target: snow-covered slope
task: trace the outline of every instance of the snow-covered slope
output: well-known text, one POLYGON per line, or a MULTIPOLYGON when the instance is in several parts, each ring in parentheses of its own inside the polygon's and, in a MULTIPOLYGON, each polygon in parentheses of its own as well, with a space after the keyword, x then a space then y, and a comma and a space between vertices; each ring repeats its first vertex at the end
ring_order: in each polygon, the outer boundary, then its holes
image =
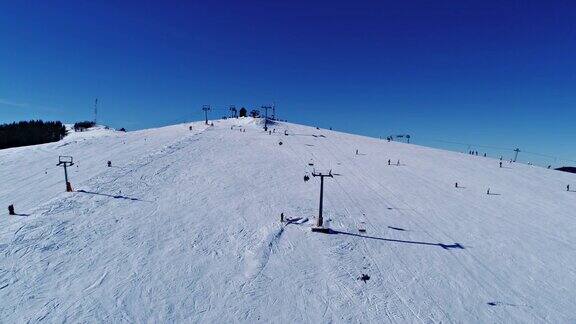
POLYGON ((125 133, 102 129, 69 135, 64 141, 36 146, 0 150, 0 208, 13 204, 20 216, 0 216, 0 322, 218 322, 502 322, 576 322, 576 192, 566 192, 567 183, 576 188, 576 175, 506 162, 500 169, 497 160, 385 141, 285 123, 273 124, 274 134, 265 133, 258 121, 247 118, 217 121, 210 128, 198 123, 175 126, 125 133), (332 234, 312 233, 310 228, 318 212, 319 178, 303 179, 312 170, 332 170, 334 177, 325 179, 324 215, 332 234), (70 179, 76 192, 64 193, 63 169, 56 166, 58 155, 73 155, 76 163, 70 170, 70 179), (309 218, 308 222, 280 223, 280 213, 290 218, 309 218), (357 231, 360 222, 365 222, 366 233, 357 231), (370 276, 368 281, 357 280, 364 274, 370 276), (105 167, 109 159, 114 167, 105 167))

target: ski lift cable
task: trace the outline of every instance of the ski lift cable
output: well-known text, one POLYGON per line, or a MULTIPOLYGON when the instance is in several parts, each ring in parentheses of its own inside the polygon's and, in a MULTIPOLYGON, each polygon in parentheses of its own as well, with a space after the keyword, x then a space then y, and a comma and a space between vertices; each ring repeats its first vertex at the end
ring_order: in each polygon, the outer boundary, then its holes
POLYGON ((494 149, 499 150, 513 151, 514 149, 513 148, 509 148, 493 146, 485 145, 470 143, 464 143, 460 142, 443 140, 437 139, 429 139, 429 141, 441 142, 444 143, 460 145, 473 147, 486 148, 494 149))
MULTIPOLYGON (((495 146, 484 145, 480 144, 466 143, 436 139, 431 139, 428 141, 432 141, 446 143, 459 145, 471 147, 485 148, 504 151, 514 151, 514 149, 495 146)), ((521 150, 520 152, 539 156, 562 161, 576 162, 576 160, 563 158, 564 157, 553 156, 551 155, 534 152, 526 151, 521 150)))
MULTIPOLYGON (((455 242, 455 239, 445 232, 440 228, 427 219, 424 215, 417 211, 413 209, 411 209, 412 216, 418 216, 418 219, 424 220, 431 227, 436 229, 437 231, 455 242)), ((383 195, 370 184, 370 180, 364 178, 366 182, 364 183, 365 187, 373 191, 376 196, 378 196, 385 201, 387 200, 383 195)), ((383 186, 379 182, 375 181, 373 182, 378 185, 378 186, 387 191, 394 197, 405 205, 411 207, 404 202, 396 195, 389 189, 383 186)), ((424 226, 417 223, 418 222, 413 222, 418 228, 428 235, 433 239, 437 240, 437 238, 428 231, 424 226)), ((406 216, 404 211, 398 210, 399 213, 406 216)), ((465 265, 461 264, 465 269, 469 271, 465 265)), ((362 175, 358 174, 359 178, 363 178, 362 175)), ((481 263, 478 259, 477 262, 481 263)), ((484 267, 486 266, 482 264, 484 267)), ((354 161, 351 162, 354 163, 354 161)))
MULTIPOLYGON (((344 194, 354 207, 358 209, 362 213, 364 223, 370 225, 374 230, 377 227, 370 221, 366 215, 366 211, 358 200, 354 199, 352 195, 349 191, 345 189, 344 185, 335 177, 333 179, 336 184, 338 189, 344 194)), ((342 207, 344 210, 347 217, 352 223, 356 223, 357 220, 353 218, 351 212, 347 206, 343 205, 342 207)), ((326 150, 332 157, 334 157, 334 153, 328 148, 326 150)), ((335 205, 330 197, 325 197, 330 201, 332 205, 336 206, 335 205)), ((306 148, 305 149, 308 153, 314 156, 316 156, 306 148)))
MULTIPOLYGON (((395 206, 390 203, 386 197, 385 197, 373 187, 367 179, 360 174, 357 173, 351 169, 349 169, 350 173, 356 175, 350 179, 365 179, 361 184, 359 181, 359 185, 369 188, 377 197, 384 201, 386 205, 391 206, 395 206)), ((360 211, 364 211, 359 202, 352 198, 352 196, 336 178, 335 180, 339 187, 357 207, 360 211)), ((364 219, 371 227, 376 228, 374 224, 370 221, 370 217, 367 216, 365 212, 364 213, 364 219)), ((423 230, 425 232, 432 238, 435 239, 435 236, 428 232, 420 225, 416 224, 416 226, 423 230)), ((328 140, 333 145, 329 145, 340 152, 340 154, 343 154, 337 145, 334 145, 333 140, 328 140)), ((327 148, 328 153, 334 157, 335 155, 330 148, 327 148)), ((404 215, 405 214, 402 210, 398 210, 400 214, 404 215)), ((418 214, 419 213, 412 209, 411 210, 418 214)), ((403 201, 397 197, 395 198, 401 201, 403 201)), ((354 162, 351 163, 355 164, 354 162)))
MULTIPOLYGON (((287 148, 292 151, 292 152, 303 164, 304 165, 308 165, 307 161, 306 163, 306 158, 302 157, 302 155, 297 153, 291 144, 291 141, 287 139, 284 139, 283 141, 286 145, 287 148)), ((308 153, 312 155, 314 159, 316 158, 313 153, 309 152, 308 153)), ((282 136, 286 137, 283 135, 277 135, 278 137, 282 136)), ((281 134, 283 133, 279 133, 277 134, 281 134)))
MULTIPOLYGON (((361 206, 361 204, 355 200, 352 196, 336 178, 335 180, 342 191, 346 193, 346 194, 353 203, 356 204, 359 210, 363 211, 365 210, 361 206)), ((379 229, 371 220, 369 216, 367 216, 365 212, 363 212, 363 219, 366 225, 369 225, 374 231, 379 229)), ((401 256, 397 250, 392 247, 389 248, 397 255, 399 260, 404 266, 409 271, 414 275, 412 271, 409 268, 407 263, 403 260, 402 260, 401 256)), ((387 205, 391 205, 387 200, 380 195, 378 195, 377 191, 373 191, 380 197, 380 199, 384 200, 387 205)), ((330 154, 334 156, 334 153, 330 149, 326 149, 330 154)), ((449 314, 445 314, 448 318, 449 318, 449 314)), ((432 234, 429 236, 433 238, 432 234)), ((419 284, 424 288, 421 283, 419 284)))
MULTIPOLYGON (((477 144, 470 143, 466 143, 436 139, 430 139, 430 141, 440 142, 444 143, 460 145, 474 147, 482 148, 486 148, 498 150, 510 151, 514 151, 514 149, 512 148, 508 148, 493 146, 477 144)), ((558 160, 568 161, 572 162, 576 162, 576 160, 572 159, 568 159, 563 157, 555 156, 541 153, 522 150, 520 152, 534 155, 543 157, 552 158, 558 160)))
MULTIPOLYGON (((388 206, 396 209, 402 214, 404 214, 404 212, 398 209, 395 205, 390 203, 387 198, 386 198, 371 185, 369 180, 365 178, 362 174, 358 173, 357 173, 351 169, 349 169, 351 173, 354 173, 356 178, 359 179, 363 179, 363 185, 367 188, 371 190, 375 195, 385 202, 388 206)), ((344 154, 343 153, 337 145, 331 145, 342 154, 344 154)), ((409 207, 412 211, 412 207, 403 203, 407 207, 409 207)), ((396 200, 403 201, 397 197, 394 197, 398 199, 396 200)), ((356 164, 353 160, 351 163, 356 164)), ((395 196, 392 192, 391 195, 395 196)), ((431 234, 430 237, 434 238, 431 234)), ((355 166, 358 168, 357 164, 355 166)))
MULTIPOLYGON (((336 183, 339 188, 358 209, 359 210, 365 215, 366 213, 365 209, 362 207, 360 203, 352 198, 352 196, 336 178, 335 181, 336 183)), ((333 145, 331 145, 339 150, 342 155, 343 153, 337 148, 338 146, 334 144, 332 140, 331 140, 328 141, 333 145)), ((328 149, 326 149, 331 156, 335 158, 336 158, 334 153, 330 151, 329 147, 328 149)), ((385 200, 388 205, 390 205, 386 200, 385 200)), ((315 156, 313 153, 309 153, 311 154, 315 156)))
MULTIPOLYGON (((390 204, 386 198, 382 196, 382 194, 371 186, 366 186, 370 189, 378 196, 382 199, 387 202, 390 207, 392 207, 396 208, 396 206, 392 204, 390 204)), ((400 199, 392 192, 387 188, 383 187, 382 185, 378 183, 378 185, 388 191, 390 191, 390 194, 394 197, 404 205, 412 210, 413 210, 413 208, 407 204, 401 199, 400 199)), ((357 176, 358 178, 367 179, 362 174, 354 172, 357 176)), ((339 147, 336 145, 332 145, 336 150, 340 151, 341 154, 343 154, 339 147)), ((355 166, 358 168, 360 168, 353 159, 352 161, 351 159, 351 163, 356 165, 355 166)), ((364 184, 368 183, 365 180, 364 184)))
POLYGON ((550 158, 557 160, 563 161, 576 162, 576 160, 568 159, 561 157, 554 156, 546 154, 539 153, 527 151, 519 151, 522 153, 533 155, 550 158))
MULTIPOLYGON (((424 220, 428 225, 451 240, 458 242, 447 233, 443 231, 440 227, 429 220, 423 214, 419 212, 414 209, 410 209, 412 214, 413 213, 420 219, 424 220)), ((358 174, 358 178, 365 178, 364 186, 373 191, 375 195, 379 197, 387 203, 387 200, 381 193, 370 185, 370 179, 367 179, 360 174, 358 174)), ((405 205, 411 207, 396 195, 389 189, 383 186, 378 182, 374 181, 375 184, 387 191, 394 197, 405 205)), ((465 252, 468 254, 474 259, 483 267, 497 278, 501 280, 498 276, 494 273, 484 264, 468 251, 465 252)), ((418 224, 418 222, 413 221, 414 224, 421 230, 433 239, 437 240, 435 236, 431 233, 422 225, 418 224)), ((460 264, 468 273, 472 273, 470 269, 463 263, 459 260, 457 260, 460 264)), ((399 214, 406 216, 404 211, 398 210, 399 214)), ((335 149, 339 150, 338 146, 332 145, 335 149)), ((516 295, 521 296, 520 294, 513 290, 516 295)), ((352 159, 352 164, 357 164, 353 161, 352 159)), ((368 216, 365 220, 369 221, 368 216)), ((478 284, 483 285, 479 281, 478 284)), ((392 203, 388 205, 393 206, 392 203)), ((438 242, 442 242, 439 239, 438 242)))
MULTIPOLYGON (((360 202, 353 198, 351 194, 345 188, 342 184, 338 179, 335 179, 335 181, 339 187, 361 212, 365 215, 366 211, 362 206, 360 202)), ((327 152, 335 158, 335 154, 328 147, 327 152)), ((332 145, 330 146, 335 147, 337 146, 334 146, 332 141, 330 141, 332 145)), ((357 173, 350 170, 352 174, 353 173, 355 174, 357 173)), ((351 177, 351 179, 355 179, 355 177, 351 177)), ((339 153, 343 154, 341 151, 339 153)))
MULTIPOLYGON (((357 200, 356 201, 348 191, 344 189, 344 187, 337 178, 335 176, 334 181, 340 190, 352 203, 361 213, 365 215, 366 211, 357 200)), ((305 149, 309 154, 313 156, 315 161, 319 160, 318 159, 314 153, 309 151, 309 149, 305 148, 305 149)), ((346 208, 346 211, 349 217, 351 217, 350 211, 346 208)), ((330 155, 334 156, 332 152, 328 152, 330 155)))
MULTIPOLYGON (((357 174, 357 178, 363 178, 365 179, 364 186, 372 191, 378 197, 384 201, 390 206, 395 206, 388 202, 386 198, 380 193, 371 185, 369 180, 368 180, 361 176, 363 175, 357 174)), ((422 225, 418 224, 418 222, 413 221, 417 228, 418 228, 428 235, 431 239, 437 240, 437 238, 433 235, 422 225)), ((423 219, 427 221, 425 217, 421 217, 422 215, 414 209, 411 209, 412 212, 417 215, 412 215, 412 217, 418 215, 417 219, 423 219)), ((379 186, 390 192, 392 196, 401 201, 401 200, 387 188, 382 187, 379 183, 379 186)), ((470 271, 462 262, 458 261, 467 272, 471 273, 470 271)), ((401 210, 397 210, 400 214, 404 216, 408 216, 405 212, 401 210)), ((446 236, 452 240, 455 240, 452 238, 441 230, 440 229, 440 233, 442 233, 446 236)), ((430 225, 438 230, 438 227, 433 224, 430 225)), ((370 217, 365 217, 368 222, 370 217)), ((410 217, 404 217, 407 219, 410 217)), ((405 205, 407 203, 402 203, 405 205)))

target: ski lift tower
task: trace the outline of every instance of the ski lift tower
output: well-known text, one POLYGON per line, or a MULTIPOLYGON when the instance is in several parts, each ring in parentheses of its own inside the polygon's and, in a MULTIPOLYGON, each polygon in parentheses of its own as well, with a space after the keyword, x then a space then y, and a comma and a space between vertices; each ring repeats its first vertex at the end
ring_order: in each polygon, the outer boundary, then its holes
POLYGON ((212 110, 211 109, 210 105, 203 105, 202 109, 205 113, 205 124, 208 125, 208 111, 212 110))
POLYGON ((260 108, 265 110, 264 127, 264 131, 268 131, 267 125, 268 121, 268 110, 274 108, 271 106, 260 106, 262 107, 260 108))
POLYGON ((399 135, 392 135, 392 139, 393 138, 399 139, 406 138, 407 143, 410 143, 410 138, 412 137, 408 134, 401 134, 399 135))
POLYGON ((69 181, 68 180, 67 167, 74 165, 72 156, 59 156, 59 162, 56 166, 63 166, 64 170, 66 187, 66 191, 69 192, 73 192, 72 187, 69 181))
POLYGON ((521 149, 517 148, 513 150, 515 152, 515 156, 514 157, 513 162, 516 162, 517 161, 518 153, 521 151, 519 150, 521 149))
POLYGON ((320 190, 319 213, 316 225, 312 227, 312 231, 314 232, 329 233, 330 229, 326 227, 324 227, 323 220, 323 196, 324 178, 327 177, 333 178, 333 176, 331 170, 327 173, 325 173, 313 171, 312 174, 313 177, 320 177, 321 182, 320 189, 320 190))

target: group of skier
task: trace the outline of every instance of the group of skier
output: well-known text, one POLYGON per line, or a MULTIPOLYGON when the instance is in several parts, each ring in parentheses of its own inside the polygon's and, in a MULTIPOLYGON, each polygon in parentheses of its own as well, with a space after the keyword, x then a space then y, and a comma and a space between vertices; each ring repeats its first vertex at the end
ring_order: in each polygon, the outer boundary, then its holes
MULTIPOLYGON (((479 155, 478 151, 473 150, 469 150, 468 154, 471 155, 479 156, 477 155, 479 155)), ((483 153, 483 156, 486 157, 487 157, 487 153, 483 153)))
MULTIPOLYGON (((396 166, 400 166, 400 160, 397 160, 396 165, 396 166)), ((387 162, 390 167, 391 164, 391 159, 387 159, 389 160, 387 162)))

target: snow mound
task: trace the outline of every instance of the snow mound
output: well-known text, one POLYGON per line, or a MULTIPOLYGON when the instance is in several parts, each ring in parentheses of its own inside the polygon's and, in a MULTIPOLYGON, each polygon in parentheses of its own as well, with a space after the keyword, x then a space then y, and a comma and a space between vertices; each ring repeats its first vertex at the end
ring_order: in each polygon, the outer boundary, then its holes
POLYGON ((213 127, 200 122, 125 133, 102 128, 72 134, 60 142, 0 150, 0 206, 14 204, 17 215, 0 217, 0 317, 3 322, 290 322, 576 322, 576 259, 574 255, 576 192, 565 190, 567 183, 576 189, 576 175, 506 162, 501 169, 497 160, 279 122, 269 127, 273 134, 262 131, 261 120, 242 118, 215 121, 213 127), (334 177, 324 179, 324 218, 331 231, 327 234, 311 232, 318 212, 319 178, 302 179, 313 170, 332 170, 334 177), (62 167, 57 167, 58 155, 72 155, 75 163, 68 171, 74 191, 66 194, 62 167), (290 220, 281 224, 280 213, 290 220))

